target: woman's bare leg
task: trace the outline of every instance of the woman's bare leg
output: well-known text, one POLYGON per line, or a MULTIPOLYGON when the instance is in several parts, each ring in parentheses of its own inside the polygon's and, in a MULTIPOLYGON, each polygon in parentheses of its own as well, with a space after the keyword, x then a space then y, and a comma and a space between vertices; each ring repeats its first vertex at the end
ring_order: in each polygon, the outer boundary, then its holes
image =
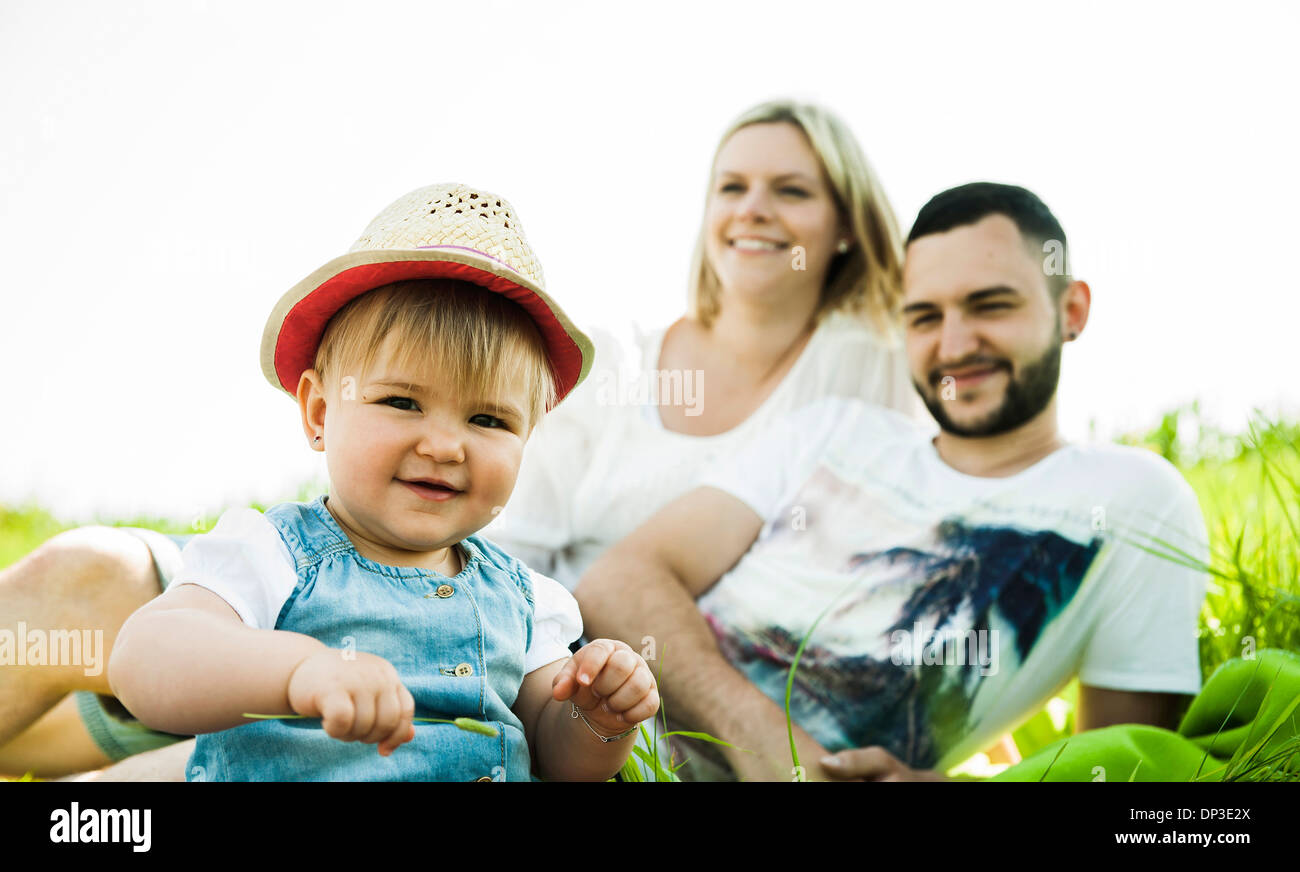
POLYGON ((69 692, 82 689, 111 696, 107 678, 107 659, 123 621, 133 612, 161 592, 149 546, 133 534, 112 528, 90 526, 57 534, 14 565, 0 571, 0 628, 18 634, 20 621, 28 631, 74 631, 97 640, 98 664, 85 655, 80 663, 55 665, 0 665, 0 771, 51 776, 73 772, 97 759, 108 762, 82 726, 69 692))

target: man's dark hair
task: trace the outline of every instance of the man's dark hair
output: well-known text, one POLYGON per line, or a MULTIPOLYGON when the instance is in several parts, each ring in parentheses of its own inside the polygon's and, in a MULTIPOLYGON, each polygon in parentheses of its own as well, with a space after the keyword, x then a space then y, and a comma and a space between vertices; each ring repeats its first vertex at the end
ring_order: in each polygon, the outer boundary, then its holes
POLYGON ((1059 248, 1054 251, 1055 256, 1043 260, 1049 288, 1058 297, 1071 280, 1065 268, 1068 260, 1066 236, 1059 222, 1041 199, 1027 189, 1017 186, 987 182, 976 182, 949 189, 936 195, 920 210, 907 238, 907 244, 928 235, 946 232, 957 227, 973 224, 992 214, 1003 214, 1016 224, 1022 236, 1039 252, 1049 240, 1059 242, 1059 248))

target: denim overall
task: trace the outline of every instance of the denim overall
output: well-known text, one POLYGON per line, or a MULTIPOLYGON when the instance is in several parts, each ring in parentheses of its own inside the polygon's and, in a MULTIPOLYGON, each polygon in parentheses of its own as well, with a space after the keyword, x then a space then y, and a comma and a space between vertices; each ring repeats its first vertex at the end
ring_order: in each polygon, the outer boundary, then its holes
POLYGON ((521 722, 511 710, 523 680, 524 655, 533 633, 533 597, 527 567, 486 540, 473 535, 460 543, 466 560, 462 571, 452 579, 420 568, 383 566, 360 555, 327 510, 323 496, 310 503, 282 503, 265 512, 265 517, 277 528, 297 564, 298 585, 279 613, 275 628, 310 635, 332 648, 372 653, 390 661, 415 700, 415 717, 472 718, 488 722, 500 732, 495 737, 464 731, 451 724, 415 722, 415 738, 383 758, 374 744, 338 741, 324 732, 318 719, 260 721, 197 737, 195 750, 187 765, 187 781, 531 780, 529 752, 521 722))

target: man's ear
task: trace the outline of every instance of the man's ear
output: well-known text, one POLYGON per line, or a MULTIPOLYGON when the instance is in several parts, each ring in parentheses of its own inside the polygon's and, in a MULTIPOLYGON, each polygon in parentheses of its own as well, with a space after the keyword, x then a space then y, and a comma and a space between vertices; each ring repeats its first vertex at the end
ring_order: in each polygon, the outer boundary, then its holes
POLYGON ((297 389, 297 394, 304 430, 310 446, 313 450, 324 451, 324 440, 326 405, 325 388, 323 380, 314 368, 302 372, 297 389))
POLYGON ((1090 312, 1091 292, 1087 283, 1080 280, 1073 280, 1062 292, 1060 298, 1060 321, 1062 328, 1064 341, 1070 341, 1080 336, 1087 324, 1090 312))

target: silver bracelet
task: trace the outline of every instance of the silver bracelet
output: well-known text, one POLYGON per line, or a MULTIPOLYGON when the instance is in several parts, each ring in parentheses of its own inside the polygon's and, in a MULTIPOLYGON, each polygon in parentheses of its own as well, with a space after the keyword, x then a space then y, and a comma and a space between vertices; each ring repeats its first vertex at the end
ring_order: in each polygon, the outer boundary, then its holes
POLYGON ((626 731, 616 736, 611 737, 607 737, 601 734, 593 727, 579 708, 571 701, 571 718, 580 718, 590 731, 603 743, 609 743, 623 739, 633 734, 636 730, 638 726, 634 725, 626 731))

